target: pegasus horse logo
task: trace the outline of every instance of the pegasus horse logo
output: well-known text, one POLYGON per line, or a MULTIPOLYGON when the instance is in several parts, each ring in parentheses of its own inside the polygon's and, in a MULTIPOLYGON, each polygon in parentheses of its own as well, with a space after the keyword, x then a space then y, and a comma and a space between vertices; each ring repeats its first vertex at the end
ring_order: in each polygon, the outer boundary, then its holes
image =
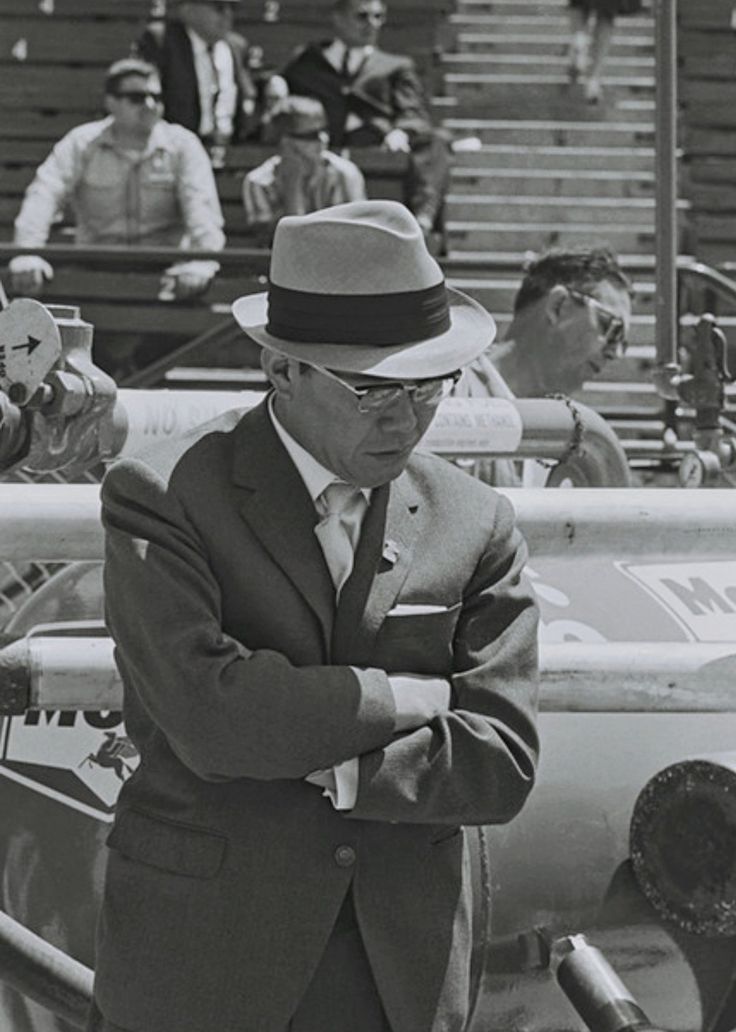
POLYGON ((128 736, 119 735, 112 731, 106 731, 105 740, 96 751, 87 755, 78 766, 80 767, 86 763, 90 768, 94 766, 112 769, 120 781, 124 782, 133 772, 134 768, 125 763, 125 759, 131 759, 137 755, 137 750, 128 736))

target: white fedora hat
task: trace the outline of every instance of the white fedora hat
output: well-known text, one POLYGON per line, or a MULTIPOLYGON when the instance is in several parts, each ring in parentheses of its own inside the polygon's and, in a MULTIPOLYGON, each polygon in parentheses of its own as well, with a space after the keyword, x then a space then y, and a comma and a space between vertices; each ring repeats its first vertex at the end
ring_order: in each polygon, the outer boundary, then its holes
POLYGON ((441 376, 468 364, 492 343, 497 328, 491 315, 475 300, 445 285, 442 269, 427 251, 420 225, 404 205, 388 200, 368 200, 334 206, 303 216, 284 216, 277 224, 272 250, 269 291, 240 297, 233 304, 232 313, 243 330, 262 347, 334 371, 407 379, 441 376))

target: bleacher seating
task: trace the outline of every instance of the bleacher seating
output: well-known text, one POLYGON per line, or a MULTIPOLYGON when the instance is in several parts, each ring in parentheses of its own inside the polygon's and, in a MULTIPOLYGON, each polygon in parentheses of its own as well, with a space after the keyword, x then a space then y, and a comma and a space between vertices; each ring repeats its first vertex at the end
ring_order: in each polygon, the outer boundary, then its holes
POLYGON ((733 62, 733 4, 728 0, 701 0, 696 4, 680 4, 679 9, 678 50, 680 59, 678 82, 681 112, 681 135, 683 151, 682 193, 690 200, 688 247, 702 260, 716 265, 736 259, 736 122, 736 87, 733 62))
MULTIPOLYGON (((102 116, 101 86, 105 68, 114 60, 125 55, 159 5, 149 0, 4 0, 0 12, 0 88, 5 102, 0 128, 0 241, 12 241, 12 225, 28 183, 55 141, 76 124, 102 116)), ((84 317, 94 323, 99 350, 134 329, 159 351, 198 336, 227 321, 228 301, 249 289, 260 289, 267 264, 267 255, 246 261, 245 267, 226 259, 224 270, 203 300, 186 304, 158 302, 159 274, 167 262, 149 257, 143 269, 116 259, 113 266, 79 263, 79 253, 61 250, 53 258, 57 274, 42 298, 50 302, 81 304, 84 317)), ((244 3, 238 11, 236 27, 249 41, 254 68, 278 69, 298 45, 324 34, 329 23, 331 0, 265 0, 259 5, 244 3)), ((393 0, 381 42, 386 48, 412 54, 431 91, 438 86, 439 54, 449 44, 452 28, 447 14, 453 0, 393 0)), ((229 149, 225 167, 216 173, 230 247, 246 247, 253 242, 247 231, 241 200, 242 176, 271 153, 271 148, 247 142, 229 149)), ((352 155, 365 174, 369 196, 404 199, 406 156, 367 148, 352 155)), ((69 226, 61 223, 54 231, 50 242, 67 243, 71 240, 69 226)))

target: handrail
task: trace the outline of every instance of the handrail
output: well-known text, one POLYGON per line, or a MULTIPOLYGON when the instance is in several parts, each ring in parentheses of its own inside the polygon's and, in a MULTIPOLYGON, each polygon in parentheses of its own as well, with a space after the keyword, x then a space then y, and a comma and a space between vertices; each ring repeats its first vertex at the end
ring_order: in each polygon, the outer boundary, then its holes
MULTIPOLYGON (((696 557, 700 560, 731 557, 736 551, 733 490, 725 488, 703 492, 669 488, 614 488, 603 491, 597 488, 556 491, 543 488, 495 488, 510 500, 533 557, 554 556, 571 560, 594 555, 601 558, 640 557, 696 557)), ((0 484, 0 560, 50 562, 88 560, 97 561, 103 558, 103 533, 100 517, 99 484, 0 484)))
MULTIPOLYGON (((733 643, 633 641, 540 643, 540 708, 541 712, 677 713, 736 712, 736 696, 733 691, 736 657, 733 643)), ((0 714, 21 715, 28 710, 65 711, 121 710, 122 684, 114 662, 112 640, 102 636, 29 636, 14 641, 0 651, 0 714)))
MULTIPOLYGON (((72 243, 51 243, 31 248, 0 241, 0 262, 6 262, 16 255, 27 254, 31 251, 53 262, 85 264, 92 263, 97 267, 103 266, 138 265, 146 268, 157 267, 187 258, 202 258, 218 260, 225 269, 245 264, 267 274, 270 257, 269 249, 250 247, 227 247, 221 251, 194 249, 183 252, 179 248, 112 245, 76 245, 72 243)), ((447 275, 473 272, 504 273, 517 273, 520 277, 529 254, 524 252, 455 252, 450 256, 439 260, 447 275)), ((650 255, 619 256, 624 268, 649 272, 654 271, 654 260, 650 255)), ((678 269, 694 264, 692 256, 683 255, 676 260, 678 269)))
POLYGON ((92 999, 93 971, 26 928, 0 910, 0 980, 78 1028, 85 1029, 88 1012, 92 999))

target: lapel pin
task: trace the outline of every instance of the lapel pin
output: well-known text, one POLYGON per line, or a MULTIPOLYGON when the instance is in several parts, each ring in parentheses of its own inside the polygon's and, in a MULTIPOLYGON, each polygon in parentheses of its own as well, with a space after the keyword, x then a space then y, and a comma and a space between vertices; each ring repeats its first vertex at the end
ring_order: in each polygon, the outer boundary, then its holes
POLYGON ((399 549, 397 545, 394 541, 389 539, 390 540, 385 541, 382 554, 382 558, 393 566, 396 563, 399 557, 399 549))

